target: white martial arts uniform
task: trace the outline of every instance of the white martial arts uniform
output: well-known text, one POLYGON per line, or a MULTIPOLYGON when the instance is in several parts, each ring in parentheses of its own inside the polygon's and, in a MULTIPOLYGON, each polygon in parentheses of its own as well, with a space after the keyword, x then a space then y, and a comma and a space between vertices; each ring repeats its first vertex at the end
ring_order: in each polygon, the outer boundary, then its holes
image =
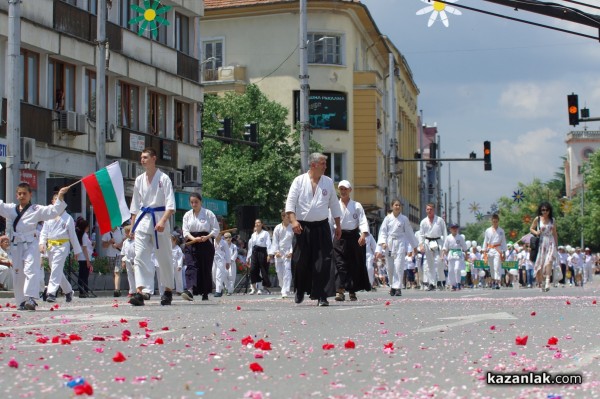
POLYGON ((121 254, 121 259, 125 264, 126 269, 127 273, 127 277, 129 286, 128 293, 131 294, 135 294, 136 290, 135 277, 134 265, 135 253, 135 240, 128 238, 122 243, 121 254))
POLYGON ((375 252, 377 248, 377 243, 374 238, 370 233, 366 238, 366 265, 370 283, 373 287, 374 279, 374 266, 375 252))
POLYGON ((230 264, 231 266, 228 271, 227 286, 227 290, 229 294, 233 293, 235 288, 235 284, 237 273, 237 265, 236 261, 238 256, 238 249, 237 245, 232 242, 228 242, 231 255, 230 264))
POLYGON ((221 293, 223 288, 227 282, 228 276, 228 271, 225 265, 229 265, 231 268, 231 254, 229 246, 226 242, 221 236, 217 236, 220 237, 214 240, 215 254, 213 262, 214 266, 215 274, 215 289, 216 293, 221 293))
POLYGON ((443 250, 447 253, 448 269, 448 283, 454 288, 460 288, 458 286, 461 282, 461 271, 465 269, 464 251, 467 250, 466 242, 461 235, 457 235, 449 234, 444 241, 443 250))
POLYGON ((502 276, 501 260, 501 256, 507 249, 506 237, 503 229, 499 227, 496 229, 489 227, 485 232, 483 246, 484 250, 487 250, 488 264, 490 267, 490 272, 492 280, 500 280, 502 276))
POLYGON ((183 292, 183 277, 182 273, 183 265, 183 252, 180 246, 172 243, 172 262, 175 280, 175 290, 178 294, 183 292))
POLYGON ((44 222, 40 235, 40 245, 45 248, 51 270, 48 283, 47 290, 48 294, 55 295, 60 286, 64 294, 72 293, 72 287, 64 273, 64 265, 70 251, 72 245, 75 256, 82 252, 75 230, 75 225, 72 217, 64 211, 60 216, 48 221, 44 222))
MULTIPOLYGON (((18 305, 24 302, 27 297, 38 299, 40 291, 40 284, 43 280, 43 271, 41 267, 41 257, 39 249, 39 242, 38 223, 57 217, 66 209, 67 203, 57 199, 54 205, 44 206, 33 204, 23 213, 12 235, 11 246, 11 254, 13 262, 13 282, 15 299, 18 305)), ((0 200, 0 215, 6 218, 7 225, 12 225, 17 216, 18 205, 13 203, 5 203, 0 200)))
POLYGON ((445 280, 444 267, 441 255, 441 246, 445 240, 447 233, 446 225, 444 220, 435 215, 432 222, 427 216, 420 222, 419 239, 419 244, 422 245, 425 251, 425 260, 423 263, 423 270, 424 278, 430 286, 435 286, 438 281, 445 280))
MULTIPOLYGON (((4 265, 0 265, 0 282, 4 287, 5 291, 12 288, 12 267, 4 265)), ((12 262, 12 259, 9 254, 0 247, 0 257, 4 262, 8 262, 8 261, 12 262)))
POLYGON ((136 215, 134 236, 135 240, 135 258, 134 262, 135 280, 138 287, 143 287, 142 292, 153 294, 148 288, 153 285, 155 268, 150 256, 154 253, 159 266, 159 284, 169 289, 173 288, 174 278, 171 256, 172 256, 170 234, 171 230, 169 221, 166 221, 163 232, 157 232, 154 227, 166 210, 175 210, 175 198, 171 180, 168 176, 159 169, 157 169, 151 183, 148 180, 146 172, 136 178, 130 209, 131 214, 136 215), (164 210, 155 210, 162 207, 164 210), (153 221, 153 212, 155 217, 153 221))
POLYGON ((393 213, 389 213, 384 219, 380 228, 378 239, 378 244, 383 246, 385 243, 386 247, 384 251, 386 258, 387 273, 391 289, 400 289, 403 282, 403 276, 406 265, 406 256, 409 247, 416 248, 418 244, 413 230, 407 217, 400 213, 395 217, 393 213))
POLYGON ((291 270, 291 260, 293 247, 292 243, 294 235, 291 224, 284 226, 282 222, 274 228, 271 246, 267 252, 274 258, 275 262, 276 271, 281 289, 281 293, 282 297, 286 297, 291 294, 291 281, 292 277, 291 270))

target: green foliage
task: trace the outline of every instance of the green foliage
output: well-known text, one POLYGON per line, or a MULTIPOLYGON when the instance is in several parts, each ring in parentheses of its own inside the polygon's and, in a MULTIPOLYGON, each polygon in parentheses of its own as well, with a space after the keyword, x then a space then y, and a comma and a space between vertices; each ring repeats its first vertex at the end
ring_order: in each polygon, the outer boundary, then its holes
POLYGON ((584 203, 584 215, 581 219, 581 225, 583 229, 586 245, 595 251, 598 251, 600 247, 600 222, 600 205, 597 198, 600 198, 600 151, 596 151, 591 155, 584 171, 585 182, 584 203))
POLYGON ((230 215, 228 219, 230 223, 234 222, 235 211, 238 205, 249 204, 260 206, 260 218, 279 220, 291 182, 300 169, 299 150, 299 140, 292 135, 290 126, 285 124, 288 109, 270 100, 254 85, 249 85, 244 94, 226 93, 224 97, 206 96, 204 105, 203 130, 210 135, 215 135, 220 126, 219 120, 228 117, 233 119, 233 129, 232 138, 243 140, 244 125, 255 122, 259 123, 258 148, 236 143, 231 144, 211 139, 205 139, 202 147, 203 171, 203 194, 209 197, 228 201, 230 215))

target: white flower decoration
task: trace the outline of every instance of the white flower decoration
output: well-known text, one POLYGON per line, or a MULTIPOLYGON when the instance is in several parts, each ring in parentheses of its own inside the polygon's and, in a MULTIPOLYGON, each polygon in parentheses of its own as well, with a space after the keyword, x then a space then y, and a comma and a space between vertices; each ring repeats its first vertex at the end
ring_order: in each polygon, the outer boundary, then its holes
MULTIPOLYGON (((449 27, 448 17, 447 13, 455 15, 462 15, 462 12, 456 8, 448 5, 439 1, 431 0, 420 0, 424 3, 428 4, 428 6, 423 8, 416 12, 416 15, 422 15, 432 12, 428 21, 428 27, 431 27, 436 20, 439 14, 440 19, 445 27, 449 27)), ((459 0, 446 0, 447 2, 451 3, 455 3, 459 0)))

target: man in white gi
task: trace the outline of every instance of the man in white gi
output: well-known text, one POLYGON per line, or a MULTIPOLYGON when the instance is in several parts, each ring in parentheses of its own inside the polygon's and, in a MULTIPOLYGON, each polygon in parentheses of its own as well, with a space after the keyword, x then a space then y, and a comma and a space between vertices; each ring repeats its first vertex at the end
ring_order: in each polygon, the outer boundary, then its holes
POLYGON ((13 226, 11 255, 13 262, 13 281, 15 298, 20 310, 27 310, 34 311, 38 305, 35 299, 39 299, 40 280, 44 278, 41 266, 41 258, 39 250, 38 222, 49 220, 57 216, 66 209, 67 205, 64 201, 64 196, 70 187, 64 187, 59 190, 57 202, 49 206, 31 205, 32 190, 28 183, 18 183, 16 193, 18 204, 12 203, 5 203, 0 200, 0 216, 7 218, 7 224, 13 226))
MULTIPOLYGON (((40 235, 40 252, 47 255, 51 271, 47 288, 47 302, 55 302, 59 286, 65 294, 66 302, 71 302, 73 293, 71 285, 64 274, 64 266, 72 245, 75 257, 83 251, 77 237, 73 218, 67 213, 64 210, 60 215, 51 220, 44 222, 40 235)), ((52 204, 56 203, 57 199, 56 193, 52 200, 52 204)))
POLYGON ((335 296, 335 268, 332 261, 332 252, 333 248, 330 228, 328 218, 330 210, 336 226, 334 236, 338 240, 341 236, 341 227, 340 222, 341 212, 332 179, 324 175, 327 165, 327 157, 320 153, 312 153, 309 158, 310 167, 309 171, 295 178, 290 188, 287 198, 285 211, 289 216, 296 240, 293 251, 292 260, 293 279, 296 292, 294 301, 299 304, 303 301, 305 293, 309 294, 311 299, 318 300, 318 306, 328 306, 327 297, 335 296))
POLYGON ((386 256, 386 260, 387 272, 390 285, 390 296, 401 296, 401 288, 403 281, 404 270, 406 269, 406 255, 409 248, 416 248, 418 243, 409 220, 406 216, 401 213, 402 205, 397 198, 392 201, 392 212, 385 217, 380 228, 378 242, 386 256))
POLYGON ((231 266, 228 270, 228 273, 226 285, 227 295, 230 296, 234 291, 237 272, 237 265, 236 261, 238 257, 238 248, 236 244, 232 242, 232 236, 230 232, 226 232, 223 236, 226 242, 229 246, 231 257, 230 262, 231 266))
POLYGON ((503 229, 499 227, 499 217, 497 214, 493 214, 491 220, 493 225, 486 230, 484 236, 483 250, 485 259, 487 254, 487 263, 490 268, 490 272, 492 280, 492 289, 500 289, 500 282, 502 274, 501 264, 507 249, 506 237, 503 229))
POLYGON ((374 287, 375 269, 374 265, 375 259, 375 254, 377 247, 377 243, 373 237, 370 233, 366 240, 366 266, 368 274, 371 287, 374 292, 377 289, 374 287))
POLYGON ((444 270, 444 266, 441 254, 441 246, 446 239, 447 231, 445 221, 441 218, 435 215, 435 205, 431 203, 426 205, 426 212, 427 216, 420 222, 419 239, 419 250, 425 253, 425 261, 423 265, 423 269, 424 279, 428 282, 429 286, 427 290, 431 291, 435 290, 438 281, 445 280, 444 270))
POLYGON ((121 262, 121 256, 120 254, 123 243, 125 239, 121 226, 116 226, 113 230, 103 234, 101 238, 102 242, 102 246, 105 250, 109 265, 108 263, 109 270, 113 270, 114 274, 114 280, 115 288, 113 296, 116 297, 121 297, 120 286, 120 278, 122 269, 121 262))
POLYGON ((154 252, 159 268, 159 285, 164 285, 164 293, 161 297, 161 305, 170 305, 172 301, 172 290, 174 283, 174 274, 171 260, 170 217, 175 213, 175 198, 171 180, 168 176, 156 167, 157 152, 149 146, 142 151, 140 163, 145 168, 145 172, 136 178, 130 209, 132 215, 131 222, 133 226, 132 230, 135 238, 135 257, 134 261, 135 279, 137 287, 136 294, 130 299, 130 303, 135 306, 143 306, 145 300, 150 298, 151 292, 149 287, 153 286, 155 267, 151 257, 154 252))
MULTIPOLYGON (((349 297, 352 302, 357 300, 356 292, 362 290, 371 291, 366 264, 366 237, 370 235, 368 223, 362 204, 350 199, 352 187, 349 181, 343 180, 337 184, 340 195, 339 203, 342 214, 340 221, 342 231, 341 238, 333 240, 333 260, 336 267, 336 301, 345 301, 345 291, 349 291, 349 297)), ((329 219, 333 227, 333 220, 329 219)))
POLYGON ((215 273, 215 290, 214 297, 222 297, 222 291, 226 286, 228 275, 228 271, 231 267, 231 252, 228 243, 222 239, 222 235, 218 234, 214 241, 215 253, 214 259, 213 261, 215 273))
POLYGON ((447 257, 448 263, 448 281, 453 291, 460 290, 461 288, 461 271, 465 269, 464 253, 467 249, 466 243, 463 237, 457 234, 459 227, 457 223, 453 223, 449 226, 451 234, 448 235, 444 241, 443 248, 443 254, 447 257))
POLYGON ((291 271, 292 245, 293 237, 294 233, 291 225, 289 221, 289 216, 283 211, 281 215, 282 222, 274 228, 269 254, 274 258, 276 271, 281 289, 281 295, 285 300, 291 293, 291 285, 292 275, 291 271))

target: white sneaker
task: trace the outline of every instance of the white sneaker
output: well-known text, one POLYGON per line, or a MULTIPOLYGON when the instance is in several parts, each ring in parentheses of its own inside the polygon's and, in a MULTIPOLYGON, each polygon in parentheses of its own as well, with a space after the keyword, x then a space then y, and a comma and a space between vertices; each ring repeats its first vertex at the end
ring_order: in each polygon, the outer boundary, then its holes
POLYGON ((256 292, 254 288, 251 288, 250 293, 249 291, 249 295, 253 295, 257 293, 256 292))
POLYGON ((257 295, 262 295, 262 291, 263 290, 259 289, 258 288, 257 295))

